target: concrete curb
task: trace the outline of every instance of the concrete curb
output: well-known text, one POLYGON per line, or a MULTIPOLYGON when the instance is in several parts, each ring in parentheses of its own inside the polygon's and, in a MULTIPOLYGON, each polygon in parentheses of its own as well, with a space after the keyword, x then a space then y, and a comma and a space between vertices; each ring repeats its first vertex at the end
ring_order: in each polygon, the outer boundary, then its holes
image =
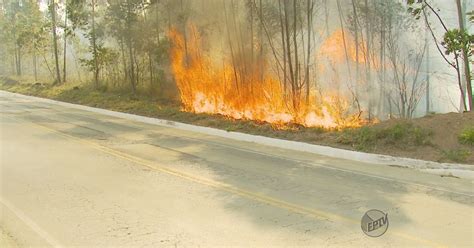
POLYGON ((291 150, 302 151, 332 157, 362 162, 385 165, 397 166, 405 168, 411 168, 430 173, 446 176, 450 176, 470 179, 474 179, 474 165, 446 163, 440 163, 415 159, 385 155, 366 153, 324 146, 285 140, 236 132, 227 131, 213 128, 198 126, 167 120, 141 116, 81 105, 37 97, 24 95, 0 90, 0 93, 25 98, 34 99, 43 102, 83 110, 115 117, 127 119, 160 126, 173 128, 236 140, 249 142, 291 150))

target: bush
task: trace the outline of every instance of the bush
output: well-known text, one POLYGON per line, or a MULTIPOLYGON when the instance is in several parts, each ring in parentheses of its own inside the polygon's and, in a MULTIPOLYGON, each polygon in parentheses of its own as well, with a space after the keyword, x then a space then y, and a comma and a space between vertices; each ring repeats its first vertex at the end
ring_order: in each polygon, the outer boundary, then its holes
POLYGON ((443 156, 442 160, 447 160, 455 162, 465 162, 467 158, 471 153, 471 152, 461 149, 455 149, 453 150, 448 150, 442 151, 442 156, 443 156))
POLYGON ((471 126, 471 127, 464 129, 461 133, 458 138, 460 143, 468 145, 474 146, 474 126, 471 126))
POLYGON ((375 147, 377 138, 377 134, 372 128, 368 127, 363 127, 359 129, 350 129, 344 130, 337 139, 338 144, 339 143, 353 146, 356 150, 363 151, 367 151, 371 150, 375 147))
POLYGON ((411 123, 407 122, 402 122, 390 127, 384 128, 382 129, 368 126, 352 130, 346 130, 338 137, 337 142, 343 144, 351 145, 358 150, 363 151, 368 151, 375 150, 378 145, 393 145, 403 149, 407 148, 411 146, 430 145, 430 138, 432 135, 432 131, 415 126, 411 123))

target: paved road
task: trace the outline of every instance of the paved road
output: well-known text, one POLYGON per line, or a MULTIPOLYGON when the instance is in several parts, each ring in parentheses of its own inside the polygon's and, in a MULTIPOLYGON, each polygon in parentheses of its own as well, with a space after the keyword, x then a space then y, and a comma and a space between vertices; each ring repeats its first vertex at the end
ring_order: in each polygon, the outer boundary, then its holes
POLYGON ((388 247, 405 246, 418 247, 431 246, 474 247, 473 226, 474 218, 473 181, 433 175, 396 167, 373 165, 280 149, 131 121, 6 94, 0 92, 1 195, 0 244, 14 246, 154 247, 269 246, 325 246, 342 247, 353 246, 388 247), (389 228, 383 236, 376 238, 367 237, 361 230, 360 219, 368 209, 379 209, 389 214, 389 228))

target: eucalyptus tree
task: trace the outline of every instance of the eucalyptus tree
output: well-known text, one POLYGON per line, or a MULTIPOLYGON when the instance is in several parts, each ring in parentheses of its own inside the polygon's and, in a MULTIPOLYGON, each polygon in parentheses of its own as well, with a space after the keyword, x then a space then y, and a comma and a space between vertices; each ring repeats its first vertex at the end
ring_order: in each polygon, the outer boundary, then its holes
POLYGON ((273 57, 280 80, 283 86, 285 95, 289 97, 291 110, 297 113, 303 108, 308 107, 300 104, 309 101, 310 88, 312 81, 310 56, 313 51, 314 45, 313 19, 319 2, 315 0, 298 1, 298 0, 287 1, 283 0, 275 1, 267 1, 262 5, 258 6, 254 0, 254 6, 260 13, 258 16, 273 57))
POLYGON ((61 78, 59 64, 59 57, 58 53, 59 53, 58 49, 57 20, 57 5, 56 0, 49 0, 49 11, 51 19, 51 25, 53 53, 55 62, 55 80, 54 84, 61 84, 61 78))
POLYGON ((43 57, 45 65, 49 68, 48 62, 46 60, 45 54, 48 50, 47 44, 50 40, 47 35, 48 27, 47 21, 44 15, 40 10, 38 2, 33 0, 30 0, 30 7, 28 16, 29 20, 29 32, 30 38, 29 44, 27 48, 32 57, 33 67, 33 72, 35 81, 38 81, 38 55, 41 55, 43 57))
POLYGON ((139 30, 139 24, 141 16, 149 5, 149 1, 139 0, 109 0, 107 5, 106 18, 108 30, 116 39, 120 45, 125 66, 127 66, 126 73, 128 77, 133 94, 135 94, 137 90, 137 86, 139 82, 139 72, 137 62, 137 44, 140 37, 136 35, 139 30), (125 59, 125 53, 128 58, 128 63, 125 59), (124 50, 125 46, 127 51, 124 50))
POLYGON ((29 16, 32 6, 29 6, 33 3, 28 1, 25 2, 17 0, 9 0, 4 2, 4 11, 2 21, 2 37, 5 43, 8 43, 7 48, 13 52, 14 70, 16 75, 21 76, 22 74, 22 61, 26 47, 31 39, 31 35, 29 27, 31 20, 29 16))
POLYGON ((103 48, 104 30, 99 28, 97 24, 97 14, 98 0, 68 0, 67 5, 67 9, 68 17, 72 24, 72 28, 76 30, 79 29, 83 31, 85 36, 89 41, 89 51, 92 55, 92 59, 82 59, 82 61, 85 66, 93 71, 94 85, 96 89, 99 87, 99 76, 101 68, 99 63, 100 59, 99 57, 101 48, 103 48))

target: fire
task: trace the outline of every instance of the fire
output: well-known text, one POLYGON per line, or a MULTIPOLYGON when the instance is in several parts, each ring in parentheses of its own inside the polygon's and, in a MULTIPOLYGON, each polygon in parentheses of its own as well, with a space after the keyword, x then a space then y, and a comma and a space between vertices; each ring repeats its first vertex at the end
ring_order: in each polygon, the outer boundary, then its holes
POLYGON ((351 61, 360 63, 361 64, 365 63, 365 59, 364 56, 365 52, 363 44, 359 44, 359 48, 360 52, 358 59, 356 53, 356 45, 354 39, 350 33, 342 29, 340 29, 335 31, 323 42, 319 51, 321 55, 331 58, 334 62, 343 63, 346 59, 346 50, 347 52, 347 56, 351 61))
POLYGON ((185 43, 184 37, 174 28, 168 33, 173 45, 170 52, 172 70, 179 92, 184 111, 199 113, 219 114, 235 119, 253 120, 270 123, 276 127, 283 128, 289 124, 298 124, 308 127, 321 127, 329 129, 336 129, 360 126, 362 122, 356 114, 347 114, 349 107, 349 103, 337 94, 328 94, 324 97, 317 98, 315 92, 312 93, 308 102, 301 100, 301 106, 307 106, 296 111, 289 108, 287 97, 279 80, 273 76, 263 72, 261 65, 253 65, 246 69, 245 73, 241 70, 235 70, 232 63, 224 59, 223 63, 217 63, 201 50, 201 38, 195 28, 190 26, 191 33, 185 43))
POLYGON ((371 55, 366 48, 366 45, 361 41, 357 46, 355 42, 353 35, 349 32, 343 29, 340 29, 333 32, 321 45, 319 52, 320 56, 328 58, 334 62, 339 64, 343 63, 346 59, 346 51, 347 53, 347 59, 351 62, 362 64, 366 64, 366 56, 371 56, 370 61, 376 68, 380 68, 380 63, 378 58, 371 55), (360 53, 357 56, 357 47, 360 53))

